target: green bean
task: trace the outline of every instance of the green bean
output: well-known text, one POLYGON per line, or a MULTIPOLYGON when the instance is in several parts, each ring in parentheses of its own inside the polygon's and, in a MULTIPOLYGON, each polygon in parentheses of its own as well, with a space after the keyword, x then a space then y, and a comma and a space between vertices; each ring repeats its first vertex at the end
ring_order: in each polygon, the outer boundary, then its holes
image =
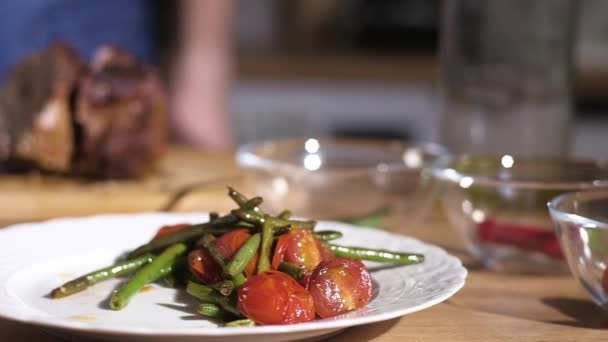
POLYGON ((240 208, 244 210, 250 210, 258 212, 262 212, 261 211, 258 206, 262 204, 264 202, 263 201, 262 197, 255 197, 246 201, 240 208))
POLYGON ((190 226, 186 228, 166 235, 160 238, 151 241, 137 248, 128 254, 126 258, 128 259, 152 252, 157 251, 177 243, 185 242, 185 243, 200 237, 204 233, 220 234, 234 229, 230 226, 238 221, 238 219, 231 215, 227 215, 221 217, 214 221, 190 226))
POLYGON ((233 188, 229 186, 228 189, 228 193, 229 197, 231 197, 236 204, 240 206, 244 204, 247 200, 247 198, 242 194, 233 188))
POLYGON ((210 286, 224 296, 227 296, 231 294, 235 287, 235 285, 233 281, 229 280, 224 280, 214 284, 208 285, 210 286))
POLYGON ((198 306, 197 311, 200 314, 207 317, 218 319, 224 321, 234 317, 234 316, 217 305, 210 303, 203 303, 198 306))
MULTIPOLYGON (((212 257, 220 267, 223 273, 227 275, 229 274, 227 270, 227 261, 221 254, 217 248, 212 242, 216 238, 209 234, 204 234, 201 240, 202 245, 207 249, 212 257)), ((239 287, 246 282, 244 275, 240 274, 236 274, 233 276, 229 276, 231 277, 235 287, 239 287)))
POLYGON ((239 218, 244 221, 257 226, 262 226, 264 221, 266 220, 264 212, 258 207, 264 200, 260 197, 256 197, 249 199, 245 196, 231 187, 227 187, 229 188, 228 194, 239 207, 239 208, 231 211, 231 214, 239 218))
POLYGON ((258 206, 264 201, 260 196, 249 199, 245 196, 230 186, 228 194, 238 206, 240 210, 245 211, 251 211, 259 215, 263 216, 264 214, 258 206))
POLYGON ((292 214, 293 213, 289 210, 285 210, 280 213, 279 212, 278 218, 287 220, 291 218, 292 214))
POLYGON ((369 213, 362 216, 346 218, 339 218, 333 220, 344 222, 363 227, 379 228, 382 222, 391 212, 391 207, 387 205, 388 206, 381 207, 369 213))
POLYGON ((193 282, 189 282, 186 289, 189 294, 199 299, 204 302, 214 304, 219 306, 223 309, 237 316, 242 316, 236 306, 235 298, 231 296, 228 297, 217 294, 212 287, 195 283, 193 282))
POLYGON ((422 263, 424 260, 424 255, 412 253, 403 253, 380 249, 373 249, 358 247, 351 247, 328 244, 327 245, 334 255, 341 257, 346 257, 354 259, 366 260, 379 262, 394 263, 405 265, 409 265, 422 263))
POLYGON ((157 282, 162 285, 166 287, 176 288, 185 285, 185 279, 190 273, 188 269, 187 252, 185 254, 177 259, 169 266, 167 270, 162 270, 166 275, 158 279, 157 282))
POLYGON ((88 287, 112 278, 130 274, 136 271, 146 264, 153 260, 153 255, 147 254, 137 258, 123 261, 116 263, 113 265, 94 271, 70 281, 52 290, 50 294, 50 297, 55 299, 65 297, 82 291, 88 288, 88 287))
POLYGON ((251 236, 241 247, 236 253, 233 258, 226 266, 226 272, 232 279, 242 274, 246 267, 249 263, 254 257, 259 248, 261 240, 260 233, 256 233, 251 236))
POLYGON ((239 209, 246 211, 251 211, 259 213, 263 215, 263 213, 259 207, 259 206, 264 200, 260 197, 255 197, 251 199, 247 199, 247 197, 242 194, 229 186, 229 190, 228 194, 239 207, 239 209))
POLYGON ((288 219, 284 219, 279 217, 274 217, 250 210, 235 209, 231 211, 231 214, 246 222, 260 226, 261 226, 267 221, 271 221, 274 227, 284 227, 288 226, 293 227, 304 229, 314 229, 316 222, 311 220, 305 221, 288 219))
POLYGON ((280 227, 289 226, 294 228, 309 229, 313 229, 317 223, 314 221, 305 221, 289 219, 285 219, 278 217, 273 217, 269 215, 264 215, 264 221, 270 221, 274 227, 280 227))
POLYGON ((318 231, 314 233, 317 238, 323 241, 329 241, 341 238, 343 235, 342 233, 338 231, 327 230, 325 231, 318 231))
POLYGON ((290 226, 294 228, 297 228, 311 230, 316 226, 316 221, 312 220, 305 220, 307 221, 288 219, 283 219, 278 217, 276 218, 272 217, 268 217, 268 219, 272 220, 274 225, 277 227, 286 226, 290 226))
POLYGON ((208 250, 213 259, 218 263, 223 270, 224 270, 226 261, 217 248, 213 243, 214 239, 216 238, 212 235, 207 233, 203 235, 199 242, 204 248, 208 250))
POLYGON ((211 286, 200 284, 190 281, 189 281, 186 289, 188 293, 197 298, 202 299, 207 297, 204 296, 212 295, 214 291, 214 290, 211 286))
POLYGON ((197 312, 204 316, 216 318, 219 316, 221 309, 220 307, 214 304, 208 303, 200 303, 198 307, 197 312))
POLYGON ((255 326, 255 322, 253 320, 249 319, 239 319, 241 320, 237 320, 225 323, 224 327, 250 327, 255 326))
POLYGON ((245 210, 240 208, 238 209, 232 209, 231 214, 246 222, 259 226, 263 225, 266 220, 263 214, 250 210, 245 210))
POLYGON ((262 227, 261 244, 260 253, 257 270, 257 273, 261 273, 269 270, 271 265, 270 260, 270 256, 274 235, 273 230, 273 226, 272 221, 266 220, 262 227))
POLYGON ((279 227, 275 228, 273 233, 274 237, 278 237, 290 231, 293 228, 290 226, 281 226, 283 227, 279 227))
POLYGON ((238 222, 234 224, 234 229, 238 229, 242 228, 244 229, 253 230, 257 229, 257 226, 248 222, 242 221, 238 221, 238 222))
POLYGON ((306 272, 304 268, 290 262, 282 262, 279 266, 278 270, 285 273, 289 275, 296 280, 299 281, 305 276, 305 272, 306 272))
POLYGON ((234 285, 235 288, 239 288, 243 285, 244 285, 247 280, 247 278, 242 274, 238 274, 240 275, 235 276, 232 281, 233 281, 234 285))
POLYGON ((125 285, 113 293, 110 300, 110 308, 114 310, 119 310, 125 307, 133 296, 142 288, 147 284, 156 280, 164 276, 163 271, 168 267, 178 262, 178 258, 187 252, 187 246, 182 243, 177 243, 169 247, 150 263, 141 268, 125 285))

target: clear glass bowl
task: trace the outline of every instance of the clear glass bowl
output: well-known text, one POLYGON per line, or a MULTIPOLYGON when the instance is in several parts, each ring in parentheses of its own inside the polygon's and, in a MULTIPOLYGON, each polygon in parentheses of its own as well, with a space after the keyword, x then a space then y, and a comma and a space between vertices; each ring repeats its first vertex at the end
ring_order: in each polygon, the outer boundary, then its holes
POLYGON ((388 206, 393 210, 416 213, 413 207, 425 201, 415 199, 422 194, 419 187, 421 171, 440 156, 445 154, 442 147, 429 143, 418 144, 389 140, 374 140, 329 138, 313 139, 295 138, 247 144, 240 148, 237 154, 238 163, 244 171, 250 189, 254 193, 264 197, 264 206, 271 211, 290 210, 297 215, 325 219, 338 219, 360 216, 388 206))
POLYGON ((559 196, 549 202, 549 210, 555 225, 556 233, 569 266, 571 272, 575 278, 589 294, 594 302, 608 311, 608 190, 569 193, 559 196))
POLYGON ((558 273, 567 272, 562 252, 554 232, 552 223, 545 205, 554 197, 565 192, 595 188, 608 188, 608 168, 594 160, 586 160, 555 158, 521 158, 508 155, 487 157, 465 155, 456 157, 448 157, 438 160, 433 167, 432 172, 439 185, 439 199, 449 222, 458 232, 469 252, 483 263, 488 268, 499 271, 526 273, 558 273))

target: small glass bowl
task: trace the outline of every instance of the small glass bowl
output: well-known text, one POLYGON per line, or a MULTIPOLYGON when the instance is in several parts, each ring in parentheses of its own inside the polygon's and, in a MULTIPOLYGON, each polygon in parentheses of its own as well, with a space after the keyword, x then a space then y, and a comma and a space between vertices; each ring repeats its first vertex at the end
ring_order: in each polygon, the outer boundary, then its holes
POLYGON ((548 205, 551 216, 555 224, 556 233, 569 266, 571 272, 575 278, 589 294, 594 302, 608 311, 608 190, 578 192, 561 195, 555 198, 548 205))
POLYGON ((562 252, 554 232, 552 223, 546 208, 547 202, 560 193, 601 187, 608 188, 608 168, 596 161, 562 158, 521 158, 508 155, 486 157, 485 156, 463 156, 442 158, 435 163, 432 171, 439 184, 440 201, 450 225, 457 230, 469 252, 487 267, 497 271, 524 273, 567 273, 562 252))
POLYGON ((421 194, 419 186, 421 171, 440 156, 445 154, 444 149, 436 144, 428 143, 408 143, 392 140, 379 140, 324 138, 295 138, 246 144, 237 151, 237 162, 244 171, 250 189, 254 193, 263 197, 265 208, 272 212, 288 209, 297 215, 311 217, 318 219, 338 219, 355 217, 367 214, 388 206, 395 210, 413 213, 412 206, 426 202, 414 199, 421 194))

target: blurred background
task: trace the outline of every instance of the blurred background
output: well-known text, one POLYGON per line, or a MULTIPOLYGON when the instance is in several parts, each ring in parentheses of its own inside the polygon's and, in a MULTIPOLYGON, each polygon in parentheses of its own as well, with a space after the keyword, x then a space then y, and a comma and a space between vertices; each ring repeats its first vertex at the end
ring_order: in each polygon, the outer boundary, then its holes
MULTIPOLYGON (((269 0, 250 1, 236 0, 235 7, 233 39, 234 63, 233 80, 227 98, 238 143, 281 136, 334 134, 353 136, 390 137, 439 141, 439 114, 437 97, 439 32, 442 0, 297 0, 291 1, 269 0)), ((572 153, 583 156, 608 157, 608 150, 603 147, 608 131, 608 43, 608 21, 604 15, 608 10, 608 3, 600 0, 580 0, 575 43, 575 103, 572 153)), ((168 22, 172 20, 171 11, 162 10, 168 22)), ((164 39, 172 42, 171 35, 164 39)))
MULTIPOLYGON (((131 50, 144 60, 158 65, 170 90, 171 131, 174 139, 189 144, 225 148, 256 140, 288 136, 325 136, 329 135, 398 138, 413 140, 440 141, 438 89, 440 68, 438 59, 442 0, 321 0, 195 1, 143 0, 114 4, 128 19, 140 20, 149 27, 143 32, 121 31, 123 41, 103 40, 131 50), (149 40, 146 44, 132 43, 138 33, 149 40), (134 16, 140 9, 134 5, 148 7, 146 16, 134 16)), ((584 0, 577 3, 574 49, 574 95, 575 105, 570 152, 580 156, 607 157, 608 151, 602 145, 608 132, 608 22, 604 14, 608 11, 608 3, 600 0, 584 0)), ((26 27, 41 49, 41 37, 72 40, 60 34, 65 31, 86 34, 74 21, 34 28, 40 17, 30 16, 23 20, 16 8, 43 4, 54 12, 47 11, 50 17, 68 14, 75 18, 81 13, 72 7, 87 7, 89 12, 101 10, 103 2, 74 2, 59 0, 44 2, 30 0, 21 5, 2 5, 14 20, 3 23, 1 43, 5 44, 24 37, 12 34, 16 24, 26 27)), ((75 44, 86 57, 90 56, 86 38, 74 38, 75 44)), ((21 51, 6 63, 15 64, 25 54, 21 51)), ((113 31, 109 23, 106 30, 113 31)))

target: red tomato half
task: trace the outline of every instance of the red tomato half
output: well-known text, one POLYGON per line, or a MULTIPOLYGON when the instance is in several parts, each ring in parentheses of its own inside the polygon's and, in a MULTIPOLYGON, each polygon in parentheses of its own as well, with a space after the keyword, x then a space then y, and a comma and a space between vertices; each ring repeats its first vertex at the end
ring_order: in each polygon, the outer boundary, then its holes
POLYGON ((323 259, 318 243, 312 231, 298 228, 294 228, 280 237, 277 243, 272 260, 272 268, 277 269, 282 262, 291 262, 299 266, 304 266, 307 271, 312 271, 323 259))
POLYGON ((370 301, 372 294, 372 281, 371 276, 365 265, 360 261, 347 258, 336 258, 329 261, 325 261, 319 264, 314 270, 308 280, 307 287, 314 300, 316 314, 323 318, 333 317, 364 306, 370 301))
POLYGON ((310 321, 315 318, 315 313, 313 300, 310 293, 287 274, 277 271, 268 271, 252 277, 238 290, 238 308, 242 314, 260 324, 266 325, 271 324, 290 324, 310 321))
POLYGON ((318 239, 315 238, 321 257, 322 262, 323 261, 328 261, 336 258, 336 257, 327 246, 327 245, 322 242, 318 239))
POLYGON ((221 281, 221 269, 206 249, 197 249, 190 252, 188 256, 188 266, 191 273, 197 280, 203 284, 212 284, 221 281))
POLYGON ((163 226, 157 231, 155 235, 152 239, 153 240, 160 238, 167 235, 181 230, 190 226, 191 226, 191 224, 181 223, 183 224, 167 225, 163 226))
POLYGON ((236 229, 224 234, 213 241, 214 245, 215 245, 222 256, 228 259, 231 259, 241 246, 249 239, 251 235, 247 229, 236 229))
MULTIPOLYGON (((246 229, 238 229, 229 232, 221 236, 212 242, 216 247, 221 255, 225 258, 229 260, 233 258, 234 256, 242 246, 251 236, 250 232, 246 229)), ((256 267, 258 260, 258 255, 256 254, 252 260, 248 264, 244 272, 247 277, 252 276, 255 272, 256 267)))

